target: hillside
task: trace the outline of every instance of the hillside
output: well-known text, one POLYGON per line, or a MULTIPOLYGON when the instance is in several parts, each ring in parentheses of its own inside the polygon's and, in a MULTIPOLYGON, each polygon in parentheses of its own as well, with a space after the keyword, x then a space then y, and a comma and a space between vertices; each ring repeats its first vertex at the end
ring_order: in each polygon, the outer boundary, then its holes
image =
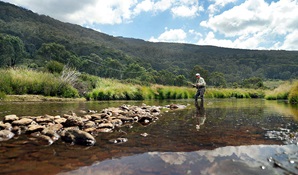
POLYGON ((263 79, 293 79, 298 77, 298 51, 277 51, 233 49, 210 46, 203 46, 187 44, 167 43, 156 43, 148 42, 138 39, 119 37, 115 37, 76 25, 68 23, 64 23, 47 16, 36 14, 29 10, 6 3, 0 1, 0 39, 1 67, 20 65, 30 67, 36 69, 42 69, 54 61, 76 67, 79 71, 103 77, 122 79, 129 81, 155 83, 173 85, 186 85, 188 81, 194 81, 192 76, 194 72, 200 72, 210 85, 216 86, 235 83, 241 84, 243 80, 253 77, 257 77, 263 79))

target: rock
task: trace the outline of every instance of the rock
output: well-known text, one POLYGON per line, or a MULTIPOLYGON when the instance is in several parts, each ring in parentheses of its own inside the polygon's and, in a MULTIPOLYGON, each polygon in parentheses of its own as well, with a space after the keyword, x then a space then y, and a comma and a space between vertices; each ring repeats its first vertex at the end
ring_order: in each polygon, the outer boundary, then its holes
POLYGON ((11 131, 12 132, 16 135, 21 135, 21 128, 18 126, 14 126, 11 131))
POLYGON ((134 122, 134 117, 136 117, 136 115, 132 117, 120 116, 116 117, 119 119, 124 123, 129 122, 131 123, 134 122))
POLYGON ((55 130, 49 128, 45 128, 41 133, 46 136, 50 137, 51 139, 51 140, 55 141, 59 140, 60 136, 55 130))
POLYGON ((65 123, 67 119, 65 118, 58 118, 53 121, 56 123, 62 124, 65 123))
POLYGON ((12 129, 12 125, 9 123, 3 123, 1 120, 0 122, 0 130, 3 130, 1 129, 6 130, 7 130, 11 131, 12 129))
POLYGON ((38 143, 42 145, 52 145, 54 142, 51 137, 50 137, 46 135, 40 135, 38 138, 38 143))
POLYGON ((63 124, 64 127, 77 126, 82 127, 84 124, 83 119, 79 117, 73 116, 69 116, 65 122, 63 124))
POLYGON ((0 130, 0 141, 5 141, 10 139, 14 137, 15 134, 12 132, 8 130, 0 130))
POLYGON ((47 116, 41 116, 36 118, 35 121, 38 123, 48 123, 53 121, 54 119, 54 117, 52 116, 45 115, 47 116))
POLYGON ((68 129, 63 131, 61 135, 61 139, 66 142, 76 144, 90 146, 94 145, 96 142, 95 138, 90 134, 87 132, 75 129, 68 129))
POLYGON ((150 134, 146 133, 141 133, 140 135, 144 137, 146 137, 150 134))
POLYGON ((112 123, 108 122, 109 123, 102 123, 97 126, 97 128, 107 128, 114 129, 114 125, 112 123))
POLYGON ((117 144, 124 143, 128 141, 128 139, 126 138, 116 138, 118 139, 113 139, 109 140, 109 142, 117 144))
POLYGON ((91 121, 87 121, 84 126, 86 128, 91 128, 96 126, 95 122, 91 121))
POLYGON ((160 113, 160 109, 157 107, 152 107, 150 110, 151 113, 160 113))
POLYGON ((3 123, 7 122, 11 123, 12 122, 20 119, 18 118, 20 117, 15 116, 17 115, 12 114, 11 115, 7 115, 5 116, 3 121, 5 122, 3 123))
POLYGON ((119 127, 123 124, 122 120, 118 119, 113 119, 110 121, 114 126, 119 127))
POLYGON ((12 124, 12 125, 21 126, 25 126, 30 124, 34 121, 32 119, 26 118, 21 118, 23 119, 13 121, 12 124))
POLYGON ((36 132, 40 132, 40 131, 44 130, 45 127, 40 125, 31 125, 33 124, 29 125, 27 130, 26 131, 27 135, 28 134, 36 132))

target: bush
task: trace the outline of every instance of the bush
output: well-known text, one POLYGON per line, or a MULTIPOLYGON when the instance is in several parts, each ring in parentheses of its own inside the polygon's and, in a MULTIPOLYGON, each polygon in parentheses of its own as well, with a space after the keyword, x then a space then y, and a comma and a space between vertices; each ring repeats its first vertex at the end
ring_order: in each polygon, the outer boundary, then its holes
POLYGON ((0 91, 0 100, 5 99, 6 95, 4 92, 0 91))

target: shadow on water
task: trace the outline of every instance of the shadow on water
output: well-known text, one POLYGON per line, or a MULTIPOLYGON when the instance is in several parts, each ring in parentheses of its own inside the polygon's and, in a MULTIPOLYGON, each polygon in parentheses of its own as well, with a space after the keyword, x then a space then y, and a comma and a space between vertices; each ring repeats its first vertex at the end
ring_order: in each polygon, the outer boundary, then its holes
MULTIPOLYGON (((208 99, 203 103, 195 104, 191 101, 149 101, 144 103, 148 105, 165 105, 173 103, 186 104, 188 108, 181 110, 172 110, 164 111, 157 121, 145 127, 136 123, 131 126, 122 127, 112 133, 101 133, 96 137, 97 143, 91 147, 84 147, 76 145, 71 145, 58 141, 50 146, 41 146, 23 136, 4 142, 0 142, 0 174, 62 174, 66 175, 71 174, 173 174, 265 174, 298 173, 296 166, 298 166, 298 146, 294 144, 285 145, 283 141, 266 137, 266 132, 282 128, 297 132, 297 107, 274 101, 273 102, 257 99, 226 99, 218 100, 208 99), (128 142, 120 144, 113 144, 108 141, 120 137, 128 138, 128 142), (149 135, 144 137, 144 133, 149 135)), ((122 102, 51 103, 8 103, 0 104, 0 118, 7 114, 27 115, 62 114, 71 111, 78 113, 82 110, 100 110, 112 106, 116 107, 124 104, 139 105, 144 102, 122 102)))

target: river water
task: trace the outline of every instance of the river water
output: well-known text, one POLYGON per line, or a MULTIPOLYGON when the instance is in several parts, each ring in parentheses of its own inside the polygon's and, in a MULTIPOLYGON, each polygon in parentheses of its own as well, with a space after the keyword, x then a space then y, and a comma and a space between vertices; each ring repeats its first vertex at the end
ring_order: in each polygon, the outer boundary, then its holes
POLYGON ((298 150, 297 141, 294 134, 287 142, 281 138, 268 137, 268 133, 275 131, 297 132, 298 126, 298 107, 282 102, 257 99, 206 99, 203 104, 194 105, 193 100, 165 101, 131 101, 97 102, 43 102, 37 103, 21 102, 0 103, 0 119, 7 114, 15 114, 19 116, 35 116, 48 114, 53 115, 62 115, 71 111, 80 115, 81 110, 100 110, 110 107, 117 107, 123 104, 138 105, 142 104, 162 106, 175 103, 185 105, 187 109, 177 110, 164 110, 157 121, 145 126, 135 123, 131 125, 124 126, 118 130, 111 133, 101 133, 96 137, 97 143, 91 147, 71 145, 60 140, 49 146, 40 145, 28 139, 25 134, 7 141, 0 142, 0 174, 11 174, 25 175, 29 174, 50 175, 54 174, 65 175, 83 175, 111 174, 115 175, 126 174, 166 175, 171 174, 179 175, 190 174, 281 174, 285 173, 292 174, 298 174, 298 150), (118 145, 108 141, 120 137, 127 138, 127 142, 118 145))

